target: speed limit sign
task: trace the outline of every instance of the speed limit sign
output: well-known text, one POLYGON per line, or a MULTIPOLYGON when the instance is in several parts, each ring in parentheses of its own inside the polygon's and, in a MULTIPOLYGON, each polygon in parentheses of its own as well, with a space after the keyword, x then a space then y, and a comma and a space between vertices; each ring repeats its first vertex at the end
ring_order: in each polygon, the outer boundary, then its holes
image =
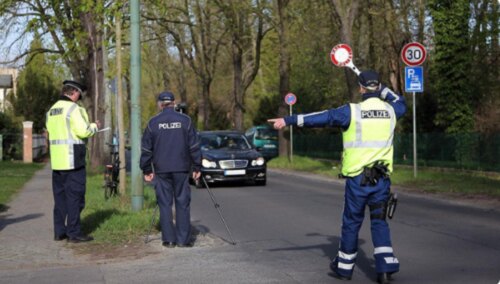
POLYGON ((420 65, 425 61, 426 57, 426 52, 425 47, 421 44, 417 42, 413 42, 406 44, 403 48, 401 54, 402 59, 405 64, 409 66, 416 66, 420 65))

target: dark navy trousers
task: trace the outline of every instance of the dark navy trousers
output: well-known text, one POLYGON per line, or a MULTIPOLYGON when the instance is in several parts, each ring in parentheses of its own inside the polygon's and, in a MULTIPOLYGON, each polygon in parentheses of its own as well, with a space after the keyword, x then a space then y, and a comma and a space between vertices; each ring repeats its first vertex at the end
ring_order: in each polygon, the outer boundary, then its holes
MULTIPOLYGON (((353 272, 358 250, 358 234, 364 219, 365 208, 371 206, 370 214, 376 216, 382 214, 384 209, 382 205, 386 203, 389 197, 390 191, 390 178, 380 178, 375 186, 361 186, 362 174, 355 177, 350 177, 346 178, 344 209, 342 223, 342 229, 339 252, 333 262, 333 268, 339 274, 343 276, 351 276, 353 272)), ((375 266, 377 273, 393 273, 399 271, 399 261, 394 255, 391 240, 389 227, 385 218, 375 217, 371 219, 371 235, 374 248, 375 266)))
POLYGON ((81 229, 80 214, 85 206, 86 176, 85 166, 79 169, 63 171, 53 170, 52 175, 52 183, 54 202, 54 208, 53 212, 54 222, 54 232, 57 237, 66 234, 71 238, 82 235, 81 229))
POLYGON ((174 173, 167 173, 155 174, 154 183, 157 201, 160 211, 160 222, 163 242, 174 242, 181 245, 188 244, 190 241, 191 236, 190 213, 191 191, 189 183, 189 173, 185 172, 178 172, 174 173), (173 221, 172 206, 175 202, 175 227, 173 221))

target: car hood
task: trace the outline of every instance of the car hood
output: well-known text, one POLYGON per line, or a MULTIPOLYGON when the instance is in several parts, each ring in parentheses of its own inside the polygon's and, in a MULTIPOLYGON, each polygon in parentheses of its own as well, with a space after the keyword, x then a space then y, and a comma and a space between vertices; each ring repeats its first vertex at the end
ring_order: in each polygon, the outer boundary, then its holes
POLYGON ((202 151, 202 154, 203 158, 214 159, 218 160, 235 159, 254 159, 263 156, 253 149, 249 150, 210 150, 202 151))

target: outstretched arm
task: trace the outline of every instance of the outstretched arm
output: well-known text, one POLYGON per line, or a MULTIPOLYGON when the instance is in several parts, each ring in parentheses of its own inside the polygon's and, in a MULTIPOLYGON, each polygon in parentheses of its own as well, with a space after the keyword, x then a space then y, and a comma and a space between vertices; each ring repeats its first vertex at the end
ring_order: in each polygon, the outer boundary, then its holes
POLYGON ((289 125, 296 125, 300 127, 323 127, 327 126, 334 127, 341 127, 345 129, 348 128, 350 121, 350 108, 348 104, 335 109, 324 110, 324 111, 305 114, 301 114, 283 117, 284 118, 277 118, 269 119, 268 122, 272 124, 275 129, 281 129, 289 125))

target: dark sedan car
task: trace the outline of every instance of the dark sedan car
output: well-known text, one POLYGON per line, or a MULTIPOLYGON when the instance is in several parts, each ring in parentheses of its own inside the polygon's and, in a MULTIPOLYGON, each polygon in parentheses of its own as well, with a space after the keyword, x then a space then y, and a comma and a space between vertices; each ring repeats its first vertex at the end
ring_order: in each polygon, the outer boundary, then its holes
MULTIPOLYGON (((202 167, 201 172, 203 176, 208 183, 212 183, 222 181, 252 181, 258 185, 266 185, 266 162, 262 155, 253 148, 246 138, 243 133, 235 131, 203 131, 199 132, 202 155, 202 167)), ((202 186, 201 182, 198 186, 202 186)))

